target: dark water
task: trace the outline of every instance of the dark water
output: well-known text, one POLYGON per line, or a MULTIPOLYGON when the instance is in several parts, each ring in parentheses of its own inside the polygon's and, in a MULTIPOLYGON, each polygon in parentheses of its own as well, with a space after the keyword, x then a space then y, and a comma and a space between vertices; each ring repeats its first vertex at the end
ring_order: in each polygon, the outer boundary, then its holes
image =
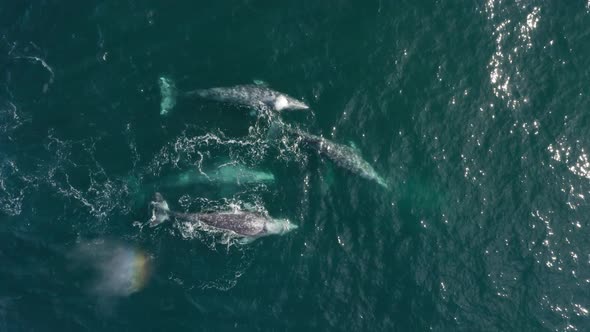
POLYGON ((0 5, 0 331, 198 330, 507 331, 588 331, 590 303, 590 4, 585 1, 293 1, 282 3, 275 1, 3 1, 0 5), (232 105, 181 99, 171 115, 160 117, 159 76, 172 77, 179 88, 189 89, 249 83, 256 78, 311 105, 311 112, 285 114, 283 121, 343 144, 353 143, 390 185, 389 191, 340 168, 285 136, 278 142, 266 139, 268 122, 232 105), (276 182, 242 185, 216 183, 161 189, 172 208, 182 211, 257 209, 298 224, 297 231, 241 245, 177 222, 150 229, 138 226, 149 218, 149 193, 160 179, 193 167, 206 171, 229 161, 275 174, 276 182))

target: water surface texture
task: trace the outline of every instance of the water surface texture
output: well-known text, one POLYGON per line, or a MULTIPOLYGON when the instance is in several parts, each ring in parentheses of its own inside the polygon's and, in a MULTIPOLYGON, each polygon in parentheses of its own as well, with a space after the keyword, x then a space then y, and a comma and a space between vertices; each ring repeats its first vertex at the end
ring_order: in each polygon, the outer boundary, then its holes
POLYGON ((272 1, 0 0, 0 331, 589 331, 590 319, 590 2, 585 0, 371 1, 331 0, 272 1), (292 222, 298 230, 244 244, 226 233, 210 232, 176 219, 153 228, 143 226, 151 215, 148 206, 153 190, 163 193, 172 209, 179 212, 254 211, 292 222), (269 87, 305 102, 311 110, 276 114, 198 98, 180 98, 166 116, 160 115, 160 77, 168 78, 184 91, 265 81, 269 87), (384 187, 342 168, 285 131, 268 132, 277 123, 326 138, 357 151, 388 184, 384 187), (231 173, 218 171, 221 165, 231 165, 231 173), (245 182, 235 170, 247 170, 245 182))

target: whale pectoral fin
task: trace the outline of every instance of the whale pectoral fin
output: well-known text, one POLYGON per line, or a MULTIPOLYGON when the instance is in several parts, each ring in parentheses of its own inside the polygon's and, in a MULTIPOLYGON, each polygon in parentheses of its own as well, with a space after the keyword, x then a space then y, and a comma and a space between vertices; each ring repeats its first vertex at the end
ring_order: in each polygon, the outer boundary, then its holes
POLYGON ((359 149, 353 141, 349 141, 348 143, 349 147, 353 149, 356 153, 360 154, 360 150, 359 149))
POLYGON ((244 237, 240 239, 239 238, 238 243, 241 245, 247 245, 255 241, 257 239, 254 237, 244 237))
POLYGON ((244 210, 251 212, 257 212, 257 210, 256 206, 250 203, 244 203, 244 210))
POLYGON ((175 106, 178 93, 175 84, 173 80, 165 76, 161 76, 158 81, 159 85, 161 98, 160 107, 160 114, 163 116, 167 115, 175 106))
POLYGON ((322 177, 322 183, 321 188, 323 193, 326 193, 333 185, 335 181, 335 174, 333 166, 330 164, 326 164, 325 169, 324 175, 322 177))
POLYGON ((255 85, 262 86, 268 86, 268 83, 262 80, 254 79, 253 82, 255 85))

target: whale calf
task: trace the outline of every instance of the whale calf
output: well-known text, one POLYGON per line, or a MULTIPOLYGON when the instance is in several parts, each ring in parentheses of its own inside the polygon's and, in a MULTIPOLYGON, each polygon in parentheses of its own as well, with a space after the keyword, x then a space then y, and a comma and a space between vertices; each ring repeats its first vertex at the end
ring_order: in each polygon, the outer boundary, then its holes
POLYGON ((155 193, 154 199, 150 204, 152 208, 152 216, 148 223, 152 227, 156 226, 168 220, 172 217, 185 222, 196 223, 200 223, 217 230, 232 233, 247 240, 247 242, 266 236, 273 235, 282 235, 299 228, 286 219, 274 219, 260 213, 242 211, 234 212, 228 211, 205 213, 183 213, 171 211, 167 203, 160 193, 155 193))
POLYGON ((356 174, 363 178, 376 182, 381 186, 388 189, 388 184, 375 170, 368 162, 361 157, 358 150, 347 145, 339 144, 319 136, 313 135, 302 131, 298 129, 293 129, 285 126, 286 131, 300 137, 304 143, 314 148, 322 155, 333 161, 335 164, 356 174))
POLYGON ((275 182, 275 177, 273 173, 248 167, 241 164, 230 163, 219 166, 214 169, 203 172, 194 167, 186 171, 165 176, 161 179, 143 184, 142 185, 140 177, 131 176, 125 179, 125 184, 133 205, 136 207, 142 206, 153 193, 161 188, 186 188, 204 184, 224 186, 244 186, 260 184, 271 185, 275 182))
POLYGON ((177 96, 180 95, 188 97, 198 97, 210 100, 229 103, 256 109, 266 107, 276 111, 291 110, 304 110, 309 109, 308 105, 286 94, 270 89, 265 83, 239 85, 228 87, 217 87, 205 89, 198 89, 182 93, 178 92, 173 81, 165 77, 160 77, 159 82, 162 100, 161 103, 161 114, 165 116, 175 106, 177 96))
POLYGON ((166 177, 162 182, 162 186, 167 187, 181 187, 211 182, 225 184, 243 185, 257 183, 271 183, 275 181, 275 176, 271 173, 249 168, 239 164, 226 164, 218 167, 213 171, 204 173, 195 168, 192 168, 184 172, 166 177))

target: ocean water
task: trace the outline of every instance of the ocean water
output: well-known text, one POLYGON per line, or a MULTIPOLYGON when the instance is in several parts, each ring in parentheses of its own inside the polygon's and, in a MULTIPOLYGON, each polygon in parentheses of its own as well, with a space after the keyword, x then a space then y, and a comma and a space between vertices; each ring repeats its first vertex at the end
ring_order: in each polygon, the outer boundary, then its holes
POLYGON ((590 1, 493 0, 483 1, 144 1, 0 0, 0 331, 251 331, 589 331, 590 325, 590 1), (287 135, 268 137, 270 122, 280 119, 228 104, 181 98, 169 115, 160 116, 159 77, 169 77, 180 90, 246 84, 259 80, 312 106, 309 111, 280 114, 281 122, 346 145, 353 145, 389 184, 387 190, 342 168, 287 135), (141 227, 150 217, 150 191, 160 190, 175 211, 257 210, 299 225, 297 231, 244 244, 175 220, 155 228, 141 227), (158 181, 192 169, 208 174, 222 164, 233 164, 274 175, 274 181, 239 183, 212 181, 178 187, 158 185, 158 181))

